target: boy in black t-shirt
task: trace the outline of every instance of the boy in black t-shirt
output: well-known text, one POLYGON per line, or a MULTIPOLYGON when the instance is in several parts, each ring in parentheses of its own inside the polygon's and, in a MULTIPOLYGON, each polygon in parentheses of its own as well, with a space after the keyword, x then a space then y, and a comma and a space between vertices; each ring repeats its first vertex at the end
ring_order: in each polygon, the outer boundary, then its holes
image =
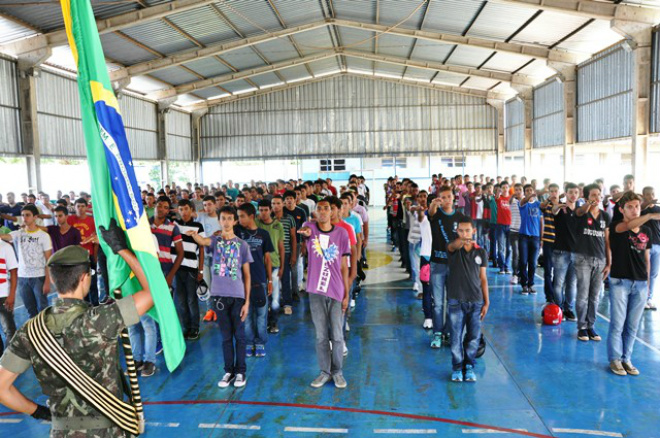
POLYGON ((619 200, 619 209, 623 216, 622 221, 613 221, 610 227, 610 245, 612 256, 612 266, 610 274, 610 323, 608 341, 608 355, 612 372, 618 375, 639 375, 639 371, 632 364, 631 357, 637 330, 640 322, 647 296, 648 265, 650 241, 650 229, 644 225, 650 220, 660 220, 660 212, 640 216, 642 197, 629 190, 619 200))
POLYGON ((465 362, 465 381, 476 381, 474 370, 475 360, 481 332, 481 322, 487 314, 489 303, 489 296, 486 270, 488 266, 488 254, 484 249, 477 246, 473 241, 475 229, 470 218, 462 216, 457 220, 457 230, 458 238, 447 245, 448 255, 448 317, 451 327, 452 381, 460 382, 464 380, 463 373, 463 366, 465 362), (467 345, 464 355, 463 338, 463 329, 465 325, 467 336, 467 345))
POLYGON ((608 214, 600 209, 601 203, 601 192, 599 186, 594 183, 583 188, 585 204, 576 210, 576 221, 577 227, 575 257, 575 268, 577 280, 577 292, 576 309, 578 321, 578 340, 583 341, 600 341, 601 337, 595 332, 594 326, 596 319, 599 295, 602 288, 604 279, 608 276, 611 266, 611 259, 609 243, 609 231, 610 219, 608 214))

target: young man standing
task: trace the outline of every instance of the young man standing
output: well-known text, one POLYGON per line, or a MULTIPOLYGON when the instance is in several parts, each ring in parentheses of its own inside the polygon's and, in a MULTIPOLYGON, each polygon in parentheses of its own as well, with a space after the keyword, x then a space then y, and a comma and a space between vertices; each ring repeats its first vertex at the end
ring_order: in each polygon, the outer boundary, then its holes
POLYGON ((251 291, 250 296, 251 300, 250 307, 246 323, 246 356, 264 357, 266 353, 265 347, 267 340, 268 297, 272 294, 272 270, 271 255, 274 251, 271 238, 268 232, 257 227, 255 220, 256 210, 251 203, 245 203, 238 210, 238 217, 240 226, 236 228, 238 237, 249 245, 253 261, 250 265, 251 291))
POLYGON ((310 310, 316 333, 316 352, 321 374, 311 383, 311 387, 320 388, 332 378, 337 388, 345 388, 347 384, 343 376, 343 364, 344 342, 343 330, 344 316, 349 304, 349 277, 348 258, 351 252, 348 233, 342 228, 333 226, 331 222, 331 203, 324 198, 317 203, 317 223, 306 223, 300 232, 306 239, 308 262, 308 273, 307 290, 309 294, 310 310))
MULTIPOLYGON (((198 222, 202 224, 205 235, 210 236, 221 229, 216 208, 216 198, 212 196, 205 196, 203 199, 203 212, 196 213, 198 222)), ((210 251, 208 247, 204 249, 204 256, 203 279, 209 289, 212 281, 211 268, 211 262, 210 251)), ((214 321, 218 318, 213 310, 209 308, 202 320, 207 322, 214 321)))
POLYGON ((68 208, 61 206, 55 208, 54 213, 57 225, 52 225, 45 227, 45 230, 50 236, 54 252, 71 245, 80 245, 82 240, 80 231, 76 228, 72 227, 68 222, 68 208))
POLYGON ((444 186, 439 189, 439 195, 432 202, 429 208, 429 220, 431 224, 432 235, 431 280, 433 299, 433 326, 434 336, 430 346, 435 349, 440 348, 443 343, 448 344, 450 339, 449 326, 445 320, 445 303, 447 279, 449 273, 448 264, 448 254, 447 245, 457 238, 457 232, 458 222, 463 216, 454 209, 454 195, 450 186, 444 186))
POLYGON ((578 331, 577 336, 580 341, 600 341, 601 337, 596 333, 594 327, 596 319, 599 295, 603 286, 603 281, 608 276, 611 266, 609 240, 609 233, 610 219, 608 214, 601 210, 601 192, 599 186, 595 184, 584 187, 584 194, 585 204, 576 210, 577 220, 577 235, 575 257, 575 267, 577 279, 577 293, 576 308, 578 323, 578 331))
MULTIPOLYGON (((653 301, 654 291, 660 271, 660 221, 656 220, 650 220, 647 224, 651 231, 650 267, 649 284, 648 298, 645 308, 647 310, 656 310, 656 306, 653 301)), ((653 187, 648 186, 643 189, 643 197, 644 201, 642 205, 642 215, 660 213, 660 207, 656 198, 653 187)))
POLYGON ((297 243, 296 226, 294 218, 289 215, 285 215, 283 199, 281 195, 275 195, 271 202, 274 218, 282 224, 284 231, 284 243, 285 255, 284 262, 280 268, 280 276, 282 283, 282 291, 284 315, 293 315, 292 300, 293 302, 292 293, 291 271, 296 263, 297 243))
MULTIPOLYGON (((303 223, 307 222, 308 216, 303 208, 296 205, 297 201, 297 196, 295 191, 289 190, 283 194, 284 202, 284 213, 294 218, 296 226, 296 229, 300 229, 303 223)), ((296 246, 295 263, 292 262, 291 266, 291 283, 294 297, 298 300, 298 292, 301 290, 303 281, 303 262, 300 255, 301 249, 301 243, 302 237, 296 233, 296 246)))
POLYGON ((521 274, 521 267, 522 261, 520 255, 521 214, 520 208, 523 195, 523 188, 522 184, 515 184, 510 191, 512 194, 510 200, 511 222, 510 232, 511 260, 511 265, 513 274, 511 280, 511 284, 516 284, 519 282, 521 274))
POLYGON ((566 186, 566 203, 555 205, 552 210, 555 220, 555 231, 556 235, 553 253, 554 279, 554 303, 562 307, 564 318, 569 321, 578 321, 573 311, 577 292, 577 281, 574 262, 574 253, 576 246, 576 202, 579 196, 579 190, 577 185, 569 182, 566 186))
POLYGON ((489 306, 489 295, 486 271, 488 264, 488 253, 474 243, 474 236, 475 230, 470 218, 463 216, 457 222, 457 231, 458 237, 447 246, 449 275, 448 280, 448 316, 451 327, 452 381, 460 382, 464 380, 470 382, 476 381, 476 376, 474 372, 475 360, 481 332, 481 322, 486 316, 489 306), (467 335, 466 339, 467 345, 464 349, 463 329, 465 325, 467 335), (463 376, 463 369, 465 365, 465 376, 463 376))
POLYGON ((23 207, 21 215, 25 228, 13 231, 8 234, 0 235, 3 241, 12 242, 17 251, 19 263, 18 268, 18 291, 31 319, 48 306, 47 296, 50 292, 50 278, 46 263, 52 253, 52 244, 49 235, 37 227, 36 220, 39 212, 35 205, 28 204, 23 207))
POLYGON ((235 211, 232 207, 224 207, 220 212, 221 234, 208 237, 203 237, 196 233, 194 229, 189 231, 189 235, 194 238, 199 245, 211 247, 213 260, 213 277, 211 292, 211 301, 218 314, 218 321, 222 333, 224 365, 225 374, 218 384, 219 388, 227 388, 234 380, 234 387, 244 387, 246 383, 246 350, 245 321, 248 315, 250 306, 251 279, 249 264, 253 262, 249 245, 234 234, 234 228, 236 224, 235 211))
POLYGON ((548 188, 544 195, 547 199, 539 205, 543 213, 543 233, 542 237, 543 255, 544 285, 544 291, 546 303, 550 303, 554 302, 554 294, 553 281, 554 273, 553 256, 555 237, 555 217, 552 211, 553 207, 559 204, 559 186, 556 184, 550 184, 548 180, 548 188))
POLYGON ((184 254, 184 258, 180 268, 176 274, 175 301, 185 338, 191 340, 198 339, 200 318, 198 297, 196 292, 198 283, 203 279, 204 253, 189 232, 193 231, 201 237, 205 237, 205 230, 199 222, 194 221, 192 216, 194 207, 190 200, 182 199, 179 203, 178 209, 181 219, 176 222, 182 235, 184 254))
POLYGON ((612 266, 610 274, 610 300, 611 318, 608 339, 608 356, 612 372, 618 375, 639 375, 639 370, 630 362, 637 331, 642 315, 648 292, 648 267, 650 240, 650 230, 645 224, 650 220, 660 220, 660 212, 640 216, 642 197, 629 190, 620 198, 618 207, 623 217, 622 221, 612 221, 609 234, 612 257, 612 266))
POLYGON ((509 184, 505 182, 500 185, 500 195, 496 196, 497 212, 497 224, 496 228, 497 250, 497 260, 499 268, 499 274, 511 274, 509 266, 511 255, 510 230, 511 222, 511 215, 509 189, 509 184))
POLYGON ((280 305, 280 296, 282 271, 281 267, 285 264, 284 229, 281 223, 272 217, 271 201, 265 199, 259 202, 259 217, 256 221, 257 226, 265 231, 269 234, 273 248, 273 253, 271 257, 271 272, 270 283, 272 286, 272 294, 269 296, 270 306, 268 314, 268 332, 274 334, 279 332, 278 324, 280 305))
MULTIPOLYGON (((94 243, 94 237, 96 233, 95 223, 93 217, 88 214, 89 203, 83 196, 75 201, 74 206, 76 213, 75 215, 68 215, 67 220, 68 224, 77 229, 80 233, 82 242, 87 242, 81 245, 87 250, 90 255, 90 261, 92 266, 97 267, 98 243, 94 243)), ((97 274, 94 274, 92 283, 89 294, 84 298, 97 307, 99 303, 99 296, 97 278, 97 274)))
MULTIPOLYGON (((0 324, 8 342, 8 344, 16 331, 16 327, 13 314, 17 285, 17 276, 18 264, 14 250, 10 245, 2 240, 0 240, 0 324)), ((0 338, 0 353, 4 352, 4 346, 0 338)))
POLYGON ((519 204, 519 210, 521 218, 521 223, 519 237, 519 242, 520 264, 519 268, 520 274, 520 283, 522 287, 522 294, 536 294, 534 287, 536 269, 540 247, 540 237, 543 224, 543 219, 538 199, 535 191, 532 185, 528 185, 524 186, 524 197, 519 204))

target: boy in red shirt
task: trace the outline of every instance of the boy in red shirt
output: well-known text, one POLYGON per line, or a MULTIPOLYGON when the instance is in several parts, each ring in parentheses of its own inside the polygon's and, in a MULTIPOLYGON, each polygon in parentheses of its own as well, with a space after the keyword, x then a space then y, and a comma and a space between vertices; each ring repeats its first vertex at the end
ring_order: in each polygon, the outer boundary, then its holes
POLYGON ((510 265, 511 252, 510 239, 511 212, 510 207, 510 196, 504 196, 509 194, 509 184, 504 181, 501 185, 501 190, 500 195, 496 197, 497 211, 497 222, 495 230, 495 238, 497 242, 497 259, 499 270, 499 274, 511 274, 510 265))
MULTIPOLYGON (((74 207, 76 214, 67 216, 67 223, 71 226, 77 229, 80 233, 82 242, 81 246, 89 252, 90 256, 91 266, 96 268, 97 258, 98 244, 94 242, 93 236, 96 236, 95 222, 93 217, 88 214, 88 201, 81 197, 75 201, 74 207)), ((86 298, 93 306, 99 306, 99 298, 97 280, 97 274, 93 274, 90 291, 86 298)))

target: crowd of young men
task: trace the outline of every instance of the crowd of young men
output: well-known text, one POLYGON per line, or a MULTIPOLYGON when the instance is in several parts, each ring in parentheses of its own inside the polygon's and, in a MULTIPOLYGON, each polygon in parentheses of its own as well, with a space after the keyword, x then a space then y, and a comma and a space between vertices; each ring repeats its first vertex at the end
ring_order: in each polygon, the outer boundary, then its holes
POLYGON ((541 187, 522 176, 519 183, 516 176, 494 179, 480 175, 446 178, 435 174, 427 192, 410 179, 389 178, 384 186, 388 216, 388 230, 393 250, 399 249, 402 266, 410 275, 413 291, 422 302, 424 317, 423 328, 433 330, 431 349, 451 344, 453 363, 452 381, 476 380, 473 368, 478 346, 480 321, 485 317, 489 304, 488 286, 485 277, 489 259, 497 273, 509 277, 511 284, 520 286, 521 295, 536 295, 536 269, 542 254, 545 301, 561 307, 564 320, 577 322, 576 339, 586 342, 602 340, 595 328, 599 302, 605 287, 609 287, 610 317, 608 340, 608 356, 612 372, 619 375, 638 375, 639 371, 631 362, 632 349, 644 309, 656 310, 653 298, 660 265, 660 208, 652 187, 645 187, 641 194, 636 194, 633 175, 624 177, 623 190, 616 184, 606 190, 602 179, 588 185, 566 182, 562 188, 546 179, 541 187), (468 336, 463 338, 463 326, 468 336))

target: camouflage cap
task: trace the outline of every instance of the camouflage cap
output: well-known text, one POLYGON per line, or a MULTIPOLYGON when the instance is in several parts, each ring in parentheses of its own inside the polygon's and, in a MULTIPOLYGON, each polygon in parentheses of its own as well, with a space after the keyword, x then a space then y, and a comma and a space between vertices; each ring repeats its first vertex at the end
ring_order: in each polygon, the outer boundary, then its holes
POLYGON ((53 254, 47 262, 47 266, 51 266, 55 265, 62 266, 72 266, 90 263, 89 256, 89 252, 81 246, 77 245, 71 245, 59 250, 53 254))

